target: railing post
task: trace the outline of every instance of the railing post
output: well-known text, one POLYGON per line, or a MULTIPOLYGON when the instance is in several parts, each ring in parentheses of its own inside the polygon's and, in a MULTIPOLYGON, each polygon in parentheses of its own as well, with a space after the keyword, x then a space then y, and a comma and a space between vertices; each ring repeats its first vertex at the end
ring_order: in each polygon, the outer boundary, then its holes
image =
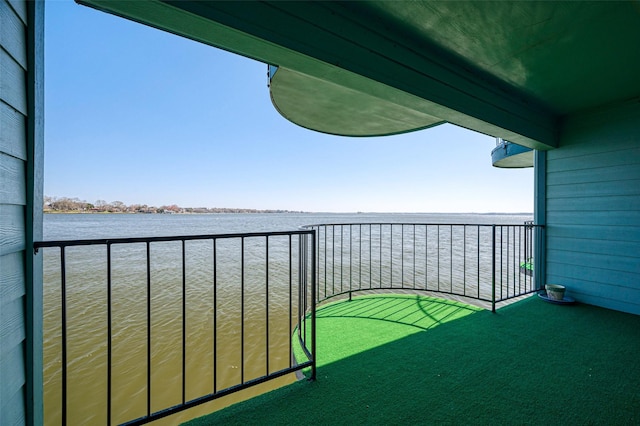
POLYGON ((311 333, 312 331, 312 368, 310 380, 315 381, 317 376, 316 373, 317 367, 316 324, 316 299, 315 297, 317 284, 315 279, 316 269, 316 261, 315 263, 316 255, 315 251, 316 245, 316 233, 314 229, 311 235, 312 242, 311 245, 312 254, 311 252, 311 272, 312 282, 311 284, 312 288, 311 295, 312 293, 311 302, 312 328, 311 333))
POLYGON ((492 312, 495 313, 495 297, 496 291, 495 287, 496 281, 496 237, 495 231, 496 225, 492 225, 492 312))

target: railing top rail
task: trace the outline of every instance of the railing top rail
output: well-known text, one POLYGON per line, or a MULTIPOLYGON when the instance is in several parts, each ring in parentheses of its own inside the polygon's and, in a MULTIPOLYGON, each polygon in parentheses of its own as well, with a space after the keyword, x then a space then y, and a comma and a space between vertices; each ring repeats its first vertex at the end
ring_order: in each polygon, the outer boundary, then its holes
POLYGON ((486 224, 460 223, 435 223, 391 222, 366 222, 364 223, 327 223, 307 225, 301 226, 301 229, 307 229, 312 227, 329 226, 337 226, 360 225, 382 225, 391 226, 389 225, 397 226, 401 225, 432 226, 440 225, 441 226, 467 226, 488 227, 497 226, 495 227, 516 226, 526 227, 524 226, 544 227, 544 225, 529 224, 528 222, 519 224, 508 224, 504 223, 486 224))
POLYGON ((204 240, 215 239, 244 238, 296 235, 309 235, 313 233, 313 230, 299 229, 301 230, 240 233, 214 234, 194 235, 169 236, 149 237, 114 238, 92 239, 68 240, 40 241, 34 242, 34 250, 37 252, 39 248, 52 247, 64 247, 75 246, 98 245, 124 244, 133 243, 159 242, 180 241, 204 240))

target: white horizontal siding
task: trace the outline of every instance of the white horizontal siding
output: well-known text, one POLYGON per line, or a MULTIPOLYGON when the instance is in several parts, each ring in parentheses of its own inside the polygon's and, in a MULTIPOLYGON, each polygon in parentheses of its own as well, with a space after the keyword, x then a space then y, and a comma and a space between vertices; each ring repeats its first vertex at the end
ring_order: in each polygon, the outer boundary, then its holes
POLYGON ((566 285, 570 294, 580 301, 601 306, 640 314, 640 103, 632 102, 616 107, 569 118, 564 128, 559 149, 547 152, 547 209, 547 282, 566 285))

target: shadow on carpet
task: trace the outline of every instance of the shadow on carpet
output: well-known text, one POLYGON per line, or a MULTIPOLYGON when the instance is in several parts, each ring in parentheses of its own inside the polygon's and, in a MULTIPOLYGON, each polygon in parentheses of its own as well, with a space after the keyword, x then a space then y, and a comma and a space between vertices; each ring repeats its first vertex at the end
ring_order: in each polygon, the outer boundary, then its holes
POLYGON ((640 317, 585 305, 562 306, 546 303, 535 296, 501 309, 495 314, 459 303, 414 296, 399 297, 391 295, 359 298, 323 306, 318 312, 318 381, 301 381, 188 422, 190 426, 222 424, 252 425, 275 424, 434 424, 640 424, 640 364, 636 361, 640 350, 640 317))

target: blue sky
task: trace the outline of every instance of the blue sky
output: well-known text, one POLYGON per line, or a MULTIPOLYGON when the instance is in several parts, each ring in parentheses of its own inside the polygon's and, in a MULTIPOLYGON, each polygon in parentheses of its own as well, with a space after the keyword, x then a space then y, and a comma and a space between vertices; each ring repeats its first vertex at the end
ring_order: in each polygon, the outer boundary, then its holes
POLYGON ((177 204, 184 207, 231 207, 336 212, 533 212, 533 169, 508 170, 491 167, 490 153, 495 144, 494 138, 449 125, 397 136, 377 138, 351 138, 326 135, 303 129, 282 118, 271 105, 267 86, 266 65, 63 0, 46 3, 45 67, 45 195, 75 197, 91 202, 101 200, 156 205, 177 204))

